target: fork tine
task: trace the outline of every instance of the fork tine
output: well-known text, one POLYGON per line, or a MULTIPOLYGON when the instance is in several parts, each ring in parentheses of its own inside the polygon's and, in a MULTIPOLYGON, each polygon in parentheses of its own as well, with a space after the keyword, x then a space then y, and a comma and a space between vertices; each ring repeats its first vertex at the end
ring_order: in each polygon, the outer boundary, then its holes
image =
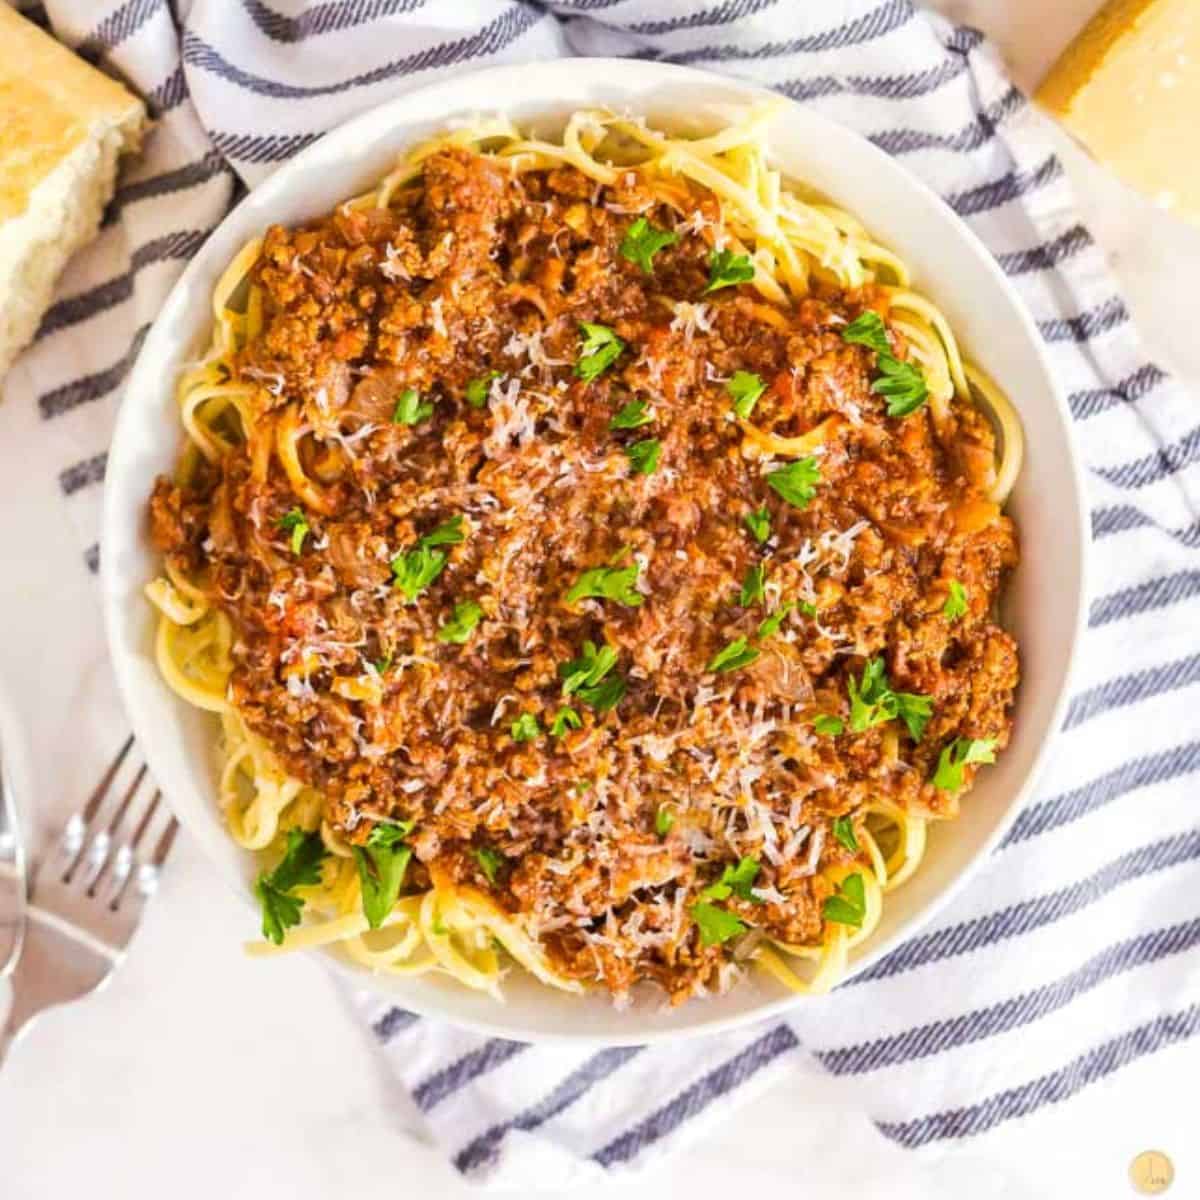
POLYGON ((129 840, 130 847, 136 849, 144 836, 156 812, 161 799, 161 792, 156 788, 149 805, 129 840))
POLYGON ((161 868, 172 848, 179 829, 179 822, 173 815, 156 847, 152 860, 155 866, 161 868))
POLYGON ((114 840, 116 848, 107 864, 107 870, 102 868, 93 879, 87 891, 87 896, 95 896, 103 884, 105 895, 111 909, 117 908, 137 862, 137 851, 159 808, 161 793, 149 778, 144 764, 136 774, 109 825, 109 834, 97 834, 97 843, 105 836, 117 835, 114 840), (130 833, 122 837, 119 832, 119 826, 126 817, 134 815, 131 805, 143 783, 148 782, 152 789, 149 799, 130 833))
MULTIPOLYGON (((58 855, 62 882, 70 883, 86 857, 91 868, 90 875, 94 878, 103 864, 107 851, 107 844, 97 845, 98 837, 88 844, 93 820, 111 790, 121 768, 133 745, 133 738, 131 734, 121 747, 80 811, 69 819, 60 840, 58 855)), ((127 795, 118 810, 118 819, 129 799, 127 795)))
POLYGON ((113 761, 91 794, 81 813, 84 822, 90 824, 94 818, 100 804, 111 787, 118 772, 134 743, 134 735, 130 734, 113 761))

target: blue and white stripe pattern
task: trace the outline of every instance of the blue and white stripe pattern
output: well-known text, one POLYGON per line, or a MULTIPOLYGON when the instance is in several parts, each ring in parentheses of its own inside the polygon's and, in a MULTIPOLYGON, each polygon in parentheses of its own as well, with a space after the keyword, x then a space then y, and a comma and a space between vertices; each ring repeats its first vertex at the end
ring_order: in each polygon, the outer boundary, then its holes
POLYGON ((565 0, 544 4, 514 0, 193 0, 183 20, 167 0, 46 0, 48 22, 65 39, 126 76, 153 102, 159 121, 145 157, 123 183, 98 244, 73 263, 35 344, 10 377, 8 402, 36 406, 93 570, 95 514, 108 432, 125 371, 165 289, 238 192, 347 116, 443 72, 565 54, 622 54, 715 68, 773 87, 861 131, 937 189, 992 250, 1033 311, 1069 398, 1088 478, 1095 548, 1090 627, 1059 751, 1041 789, 973 884, 927 929, 829 998, 804 1005, 791 1020, 683 1046, 583 1051, 486 1039, 376 1005, 367 1012, 382 1048, 454 1164, 469 1176, 513 1183, 581 1177, 659 1157, 806 1054, 861 1089, 862 1103, 883 1135, 905 1148, 950 1143, 1037 1117, 1126 1067, 1200 1033, 1200 826, 1191 799, 1200 769, 1200 555, 1200 417, 1179 389, 1143 354, 1100 250, 1082 224, 1039 119, 976 33, 915 12, 907 0, 565 0))

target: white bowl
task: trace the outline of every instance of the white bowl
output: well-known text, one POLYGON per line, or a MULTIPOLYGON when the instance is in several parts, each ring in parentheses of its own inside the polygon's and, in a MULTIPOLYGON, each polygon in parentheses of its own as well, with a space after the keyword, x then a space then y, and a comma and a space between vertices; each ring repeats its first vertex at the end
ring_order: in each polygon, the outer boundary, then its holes
MULTIPOLYGON (((401 150, 461 116, 502 109, 519 122, 553 126, 579 107, 605 105, 644 114, 657 125, 707 126, 764 94, 757 89, 699 70, 627 60, 577 59, 483 70, 424 87, 358 117, 301 153, 248 196, 221 224, 184 271, 148 336, 127 386, 108 462, 102 545, 103 604, 111 654, 130 720, 153 773, 185 827, 247 899, 256 863, 229 839, 216 806, 215 719, 180 702, 159 676, 152 655, 152 615, 141 589, 159 568, 146 536, 146 501, 157 473, 172 471, 183 439, 173 390, 181 364, 204 343, 211 320, 210 297, 217 277, 243 243, 272 223, 294 223, 321 215, 381 177, 401 150)), ((1024 423, 1029 451, 1010 506, 1019 528, 1022 560, 1009 587, 1007 606, 1021 649, 1023 672, 1012 740, 996 766, 984 771, 956 821, 934 829, 923 867, 905 887, 889 895, 878 931, 853 957, 851 971, 860 970, 892 949, 949 900, 1003 833, 1030 791, 1063 712, 1072 659, 1083 620, 1086 531, 1082 487, 1070 440, 1068 412, 1049 369, 1035 326, 989 253, 940 199, 863 138, 794 104, 773 124, 772 154, 787 175, 815 188, 855 215, 911 265, 916 285, 944 309, 970 357, 996 378, 1013 400, 1024 423)), ((630 1043, 716 1031, 776 1014, 799 1001, 766 979, 751 979, 725 996, 691 1003, 672 1013, 656 1002, 618 1013, 602 994, 580 999, 555 992, 514 971, 506 982, 503 1006, 446 979, 377 977, 327 951, 317 951, 406 1008, 511 1038, 630 1043)), ((247 912, 246 936, 257 935, 257 919, 247 912)))

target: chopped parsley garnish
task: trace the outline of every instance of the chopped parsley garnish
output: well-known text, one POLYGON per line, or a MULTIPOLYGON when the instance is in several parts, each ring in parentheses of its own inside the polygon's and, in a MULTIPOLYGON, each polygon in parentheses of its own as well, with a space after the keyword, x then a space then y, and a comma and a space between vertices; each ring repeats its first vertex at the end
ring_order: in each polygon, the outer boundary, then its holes
POLYGON ((482 607, 475 600, 467 600, 455 604, 451 618, 437 631, 437 640, 444 643, 466 644, 482 616, 482 607))
POLYGON ((675 814, 672 808, 665 804, 659 806, 655 815, 654 828, 658 837, 665 838, 675 823, 675 814))
POLYGON ((932 716, 933 702, 931 697, 925 695, 905 693, 894 693, 898 715, 905 725, 913 741, 919 742, 928 723, 932 716))
POLYGON ((409 387, 402 392, 397 402, 392 419, 393 424, 412 426, 432 416, 434 410, 432 402, 422 402, 418 390, 409 387))
POLYGON ((616 706, 626 694, 627 684, 619 675, 611 675, 599 684, 582 687, 576 692, 578 698, 600 713, 607 712, 616 706))
POLYGON ((653 414, 647 411, 648 405, 646 399, 636 398, 626 403, 609 422, 609 430, 635 429, 650 423, 654 420, 653 414))
POLYGON ((574 603, 585 598, 596 598, 613 600, 626 606, 635 607, 643 603, 644 597, 635 589, 640 568, 636 563, 627 567, 609 566, 589 569, 583 572, 566 595, 567 603, 574 603))
POLYGON ((468 404, 475 408, 483 408, 487 403, 491 382, 503 374, 497 370, 490 370, 483 375, 472 379, 467 386, 465 396, 468 404))
POLYGON ((804 615, 810 618, 816 618, 818 614, 818 610, 815 604, 809 601, 800 601, 797 606, 799 611, 804 615))
POLYGON ((730 642, 715 655, 706 666, 706 671, 722 673, 742 668, 755 662, 760 655, 760 650, 748 646, 747 638, 743 636, 730 642))
POLYGON ((932 783, 935 788, 945 791, 958 791, 963 785, 964 767, 969 764, 994 764, 996 738, 968 739, 960 737, 955 739, 941 750, 932 783))
POLYGON ((301 553, 304 541, 311 530, 305 515, 299 507, 294 507, 280 518, 276 523, 277 527, 286 532, 291 532, 291 549, 293 554, 297 555, 301 553))
POLYGON ((813 727, 815 732, 823 736, 838 736, 844 732, 844 723, 841 718, 827 714, 820 714, 813 720, 813 727))
POLYGON ((891 355, 891 349, 883 319, 875 311, 867 309, 842 330, 841 337, 844 343, 861 345, 873 351, 878 355, 891 355))
POLYGON ((658 439, 652 438, 636 442, 625 448, 632 469, 637 473, 648 475, 653 474, 658 467, 662 448, 661 443, 658 439))
POLYGON ((559 666, 558 673, 563 682, 562 693, 564 697, 568 697, 582 688, 597 685, 617 663, 617 652, 607 644, 598 649, 592 641, 586 640, 580 658, 559 666))
POLYGON ((782 468, 769 472, 766 476, 766 482, 782 499, 800 509, 806 508, 815 495, 815 485, 820 482, 821 476, 819 463, 815 457, 807 457, 793 462, 782 468))
POLYGON ((320 865, 327 853, 319 833, 292 829, 288 831, 285 856, 272 871, 260 873, 255 884, 255 893, 262 907, 262 935, 277 945, 282 943, 287 929, 300 923, 304 900, 292 893, 296 887, 317 885, 320 881, 320 865))
POLYGON ((557 738, 565 736, 569 729, 578 729, 582 727, 582 719, 573 707, 565 706, 558 710, 551 723, 549 731, 551 735, 557 738))
POLYGON ((744 421, 749 418, 758 400, 766 389, 766 384, 758 374, 738 369, 726 384, 726 389, 733 401, 733 408, 736 415, 744 421))
POLYGON ((679 239, 676 233, 659 229, 651 224, 645 217, 639 217, 628 228, 619 246, 619 252, 623 257, 639 266, 647 274, 652 273, 653 269, 652 259, 655 254, 662 249, 675 243, 679 239))
POLYGON ((927 400, 928 390, 924 377, 913 363, 896 359, 889 355, 882 355, 877 358, 881 375, 871 383, 871 391, 888 399, 887 415, 894 417, 904 417, 918 410, 927 400))
POLYGON ((766 568, 762 563, 752 565, 746 573, 739 596, 739 604, 743 607, 747 607, 763 599, 765 595, 765 588, 766 568))
POLYGON ((413 850, 404 840, 412 830, 412 822, 403 822, 397 825, 379 823, 370 833, 364 846, 352 846, 361 886, 363 912, 371 928, 378 928, 395 906, 413 850))
POLYGON ((514 742, 525 742, 535 740, 541 733, 541 729, 536 715, 529 712, 524 712, 510 725, 510 734, 514 742))
POLYGON ((624 343, 610 327, 586 322, 581 322, 583 340, 580 346, 580 355, 574 369, 576 376, 588 382, 595 380, 617 361, 624 348, 624 343))
POLYGON ((699 894, 700 900, 723 900, 735 895, 741 899, 758 903, 763 903, 758 897, 754 896, 751 889, 760 869, 760 863, 753 857, 742 857, 735 866, 726 864, 718 880, 704 888, 699 894))
POLYGON ((827 920, 857 928, 861 927, 865 914, 865 888, 861 874, 856 873, 846 877, 838 887, 836 895, 826 898, 823 907, 823 916, 827 920))
POLYGON ((796 605, 796 601, 788 601, 782 605, 760 623, 757 633, 757 639, 761 642, 778 633, 786 616, 796 605))
POLYGON ((375 671, 381 676, 389 670, 392 664, 393 659, 393 655, 389 653, 373 663, 372 665, 375 671))
POLYGON ((395 557, 391 563, 395 586, 399 588, 410 603, 440 575, 449 557, 445 551, 431 549, 423 544, 395 557))
POLYGON ((853 853, 858 853, 860 848, 854 829, 852 818, 848 815, 839 817, 833 822, 832 829, 835 839, 847 849, 853 853))
POLYGON ((708 283, 704 290, 705 294, 729 286, 753 280, 755 273, 755 267, 748 255, 736 254, 728 250, 714 250, 709 259, 710 273, 708 283))
POLYGON ((743 519, 747 528, 756 541, 760 544, 767 542, 771 535, 770 514, 765 506, 759 509, 750 511, 743 519))
POLYGON ((490 884, 495 885, 498 874, 505 861, 502 855, 493 849, 485 846, 474 849, 473 854, 480 868, 490 884))
POLYGON ((463 519, 462 515, 456 515, 436 527, 429 533, 419 538, 419 544, 429 547, 460 544, 465 540, 465 535, 462 529, 463 519))
POLYGON ((848 343, 861 345, 875 352, 880 375, 871 384, 871 391, 888 398, 888 416, 903 417, 913 413, 925 403, 928 393, 924 377, 913 363, 901 360, 892 353, 882 318, 872 310, 866 310, 842 331, 842 340, 848 343))
POLYGON ((904 722, 914 742, 919 742, 932 713, 932 698, 924 695, 895 692, 891 687, 886 674, 884 660, 879 657, 868 660, 864 666, 860 682, 856 684, 852 676, 847 680, 851 707, 850 727, 853 732, 862 732, 882 723, 899 718, 904 722))
POLYGON ((390 564, 394 579, 394 585, 400 589, 410 603, 436 579, 444 569, 448 560, 447 552, 434 547, 459 544, 466 538, 462 529, 463 517, 458 515, 441 524, 418 540, 417 546, 394 557, 390 564))
POLYGON ((692 906, 690 912, 700 932, 701 940, 705 947, 723 943, 746 931, 747 926, 736 915, 709 903, 701 901, 692 906))
POLYGON ((943 614, 947 620, 952 621, 959 619, 968 611, 967 595, 964 586, 957 580, 950 580, 949 585, 949 592, 948 597, 943 607, 943 614))

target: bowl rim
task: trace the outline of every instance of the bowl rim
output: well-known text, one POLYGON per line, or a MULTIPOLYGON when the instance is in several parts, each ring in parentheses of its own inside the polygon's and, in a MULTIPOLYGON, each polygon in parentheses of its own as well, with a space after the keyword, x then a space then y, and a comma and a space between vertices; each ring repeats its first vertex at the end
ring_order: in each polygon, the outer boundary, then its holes
MULTIPOLYGON (((1069 408, 1045 344, 1026 305, 985 244, 933 188, 855 130, 776 91, 734 77, 682 65, 620 58, 581 56, 531 63, 501 64, 439 78, 366 109, 324 133, 254 187, 223 216, 173 284, 141 346, 122 394, 109 452, 114 460, 141 415, 131 398, 147 380, 148 362, 161 338, 179 343, 163 331, 167 316, 180 302, 241 212, 262 192, 282 192, 335 142, 362 154, 381 139, 380 119, 395 114, 388 130, 421 124, 404 110, 429 94, 469 82, 474 87, 489 83, 495 96, 512 95, 517 106, 531 71, 620 75, 635 81, 715 86, 737 101, 782 101, 777 121, 784 122, 799 111, 812 128, 824 128, 831 138, 857 141, 886 177, 932 201, 945 223, 955 225, 1019 323, 1063 429, 1078 553, 1072 566, 1079 581, 1061 681, 1029 766, 992 827, 965 865, 897 930, 876 940, 850 965, 844 983, 913 937, 964 889, 1011 826, 1037 786, 1062 725, 1077 669, 1087 612, 1090 540, 1086 491, 1069 408)), ((496 1005, 497 1021, 446 1013, 437 1004, 390 995, 390 1002, 485 1036, 578 1046, 643 1045, 708 1036, 783 1017, 809 997, 787 994, 730 1015, 701 1018, 683 1027, 612 1033, 519 1030, 499 1019, 506 1008, 496 1005)), ((119 579, 113 554, 106 552, 122 517, 113 488, 105 486, 102 511, 100 570, 105 635, 121 702, 153 775, 169 779, 168 758, 152 738, 143 738, 132 654, 125 653, 120 630, 119 579)), ((372 975, 331 953, 300 952, 334 970, 341 979, 376 996, 382 1005, 386 992, 373 988, 372 975)), ((223 864, 211 863, 231 884, 249 910, 254 904, 244 881, 223 864)), ((550 110, 554 103, 546 98, 541 107, 550 110)), ((176 812, 169 792, 163 794, 176 812)))

